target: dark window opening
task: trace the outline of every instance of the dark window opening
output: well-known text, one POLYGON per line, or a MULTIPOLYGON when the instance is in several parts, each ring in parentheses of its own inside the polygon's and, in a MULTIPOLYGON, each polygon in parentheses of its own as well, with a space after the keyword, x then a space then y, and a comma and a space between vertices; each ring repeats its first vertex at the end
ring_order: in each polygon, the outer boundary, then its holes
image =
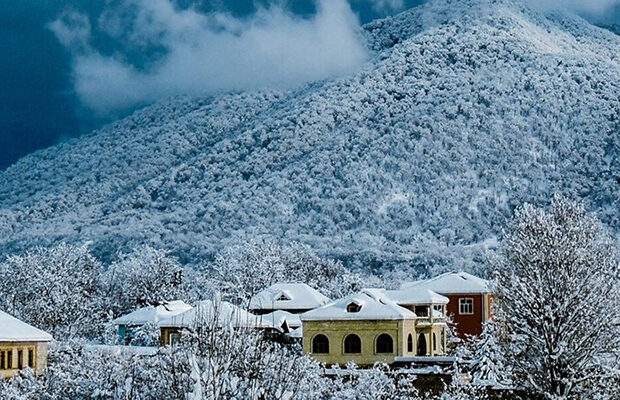
POLYGON ((12 369, 13 367, 13 352, 9 350, 8 352, 7 350, 7 369, 12 369))
POLYGON ((393 340, 391 336, 387 334, 383 334, 379 335, 376 341, 376 353, 393 353, 393 340))
POLYGON ((409 352, 413 352, 413 338, 412 334, 410 334, 408 335, 407 344, 407 351, 409 352))
POLYGON ((19 370, 23 369, 23 352, 22 350, 18 350, 18 368, 19 370))
POLYGON ((415 306, 415 311, 414 309, 415 314, 419 317, 428 317, 429 315, 429 307, 427 306, 415 306))
POLYGON ((6 367, 5 368, 6 358, 6 354, 3 350, 1 353, 0 351, 0 370, 4 370, 6 367))
POLYGON ((358 336, 354 334, 350 334, 345 338, 344 345, 344 353, 347 354, 360 354, 361 352, 361 340, 358 336))
POLYGON ((361 310, 361 306, 355 303, 351 303, 347 305, 347 312, 354 313, 356 313, 360 311, 361 310))
POLYGON ((30 368, 34 368, 34 351, 31 349, 29 349, 28 352, 28 365, 30 368))
POLYGON ((325 335, 319 334, 313 338, 312 347, 312 352, 316 354, 328 354, 329 352, 329 340, 325 335))

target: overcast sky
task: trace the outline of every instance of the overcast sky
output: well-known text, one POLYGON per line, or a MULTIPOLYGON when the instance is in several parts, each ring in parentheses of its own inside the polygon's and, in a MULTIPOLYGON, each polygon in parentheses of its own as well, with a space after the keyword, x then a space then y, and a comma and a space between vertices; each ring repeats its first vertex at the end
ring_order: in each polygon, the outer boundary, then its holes
MULTIPOLYGON (((365 61, 367 54, 355 33, 363 23, 410 8, 424 0, 203 0, 197 3, 191 0, 34 0, 22 1, 0 0, 0 140, 0 168, 6 167, 25 154, 91 130, 138 107, 168 95, 180 93, 201 94, 268 86, 291 87, 305 82, 349 73, 365 61)), ((538 0, 538 4, 577 8, 599 13, 620 0, 538 0)), ((606 11, 606 18, 613 20, 606 11)))

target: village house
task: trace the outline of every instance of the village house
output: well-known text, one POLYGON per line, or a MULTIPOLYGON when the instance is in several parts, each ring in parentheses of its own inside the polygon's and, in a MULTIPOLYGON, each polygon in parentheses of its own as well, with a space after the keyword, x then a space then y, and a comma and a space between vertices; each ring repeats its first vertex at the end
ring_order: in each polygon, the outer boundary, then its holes
POLYGON ((360 292, 353 294, 301 315, 304 352, 311 355, 317 360, 328 365, 336 364, 344 365, 351 360, 361 366, 370 366, 377 362, 393 363, 399 357, 415 357, 419 352, 427 356, 434 356, 444 353, 444 346, 432 346, 432 327, 438 328, 435 334, 445 338, 445 324, 427 325, 430 321, 429 317, 422 317, 420 322, 424 322, 422 331, 417 331, 416 326, 418 318, 414 312, 394 302, 384 289, 365 289, 360 292), (423 337, 420 344, 418 337, 423 337), (418 349, 423 346, 425 351, 418 349), (425 338, 430 334, 429 339, 425 338))
POLYGON ((163 302, 159 305, 155 306, 150 306, 138 309, 128 314, 113 320, 113 322, 118 328, 118 333, 119 343, 129 345, 135 337, 138 330, 149 323, 154 327, 158 326, 159 322, 189 310, 193 307, 181 301, 172 301, 170 302, 163 302))
POLYGON ((181 335, 184 330, 190 330, 202 327, 215 327, 219 328, 229 326, 238 329, 258 329, 264 331, 267 336, 273 336, 280 335, 284 331, 279 327, 274 325, 267 319, 262 316, 252 314, 226 301, 220 301, 206 300, 198 303, 193 308, 164 320, 160 321, 160 344, 163 346, 173 345, 181 340, 181 335))
POLYGON ((249 309, 252 313, 259 315, 271 313, 277 310, 285 311, 294 314, 299 314, 314 309, 330 302, 330 299, 308 285, 304 283, 276 283, 254 295, 250 300, 249 309))
POLYGON ((405 283, 401 285, 401 291, 415 293, 425 290, 430 290, 448 298, 447 314, 451 316, 456 326, 458 337, 465 338, 469 335, 478 335, 482 333, 483 323, 491 317, 491 305, 493 297, 489 282, 465 272, 450 272, 427 280, 405 283))
POLYGON ((0 310, 0 378, 11 378, 24 368, 29 367, 37 374, 43 373, 47 365, 48 343, 53 340, 51 335, 43 331, 21 321, 0 310))

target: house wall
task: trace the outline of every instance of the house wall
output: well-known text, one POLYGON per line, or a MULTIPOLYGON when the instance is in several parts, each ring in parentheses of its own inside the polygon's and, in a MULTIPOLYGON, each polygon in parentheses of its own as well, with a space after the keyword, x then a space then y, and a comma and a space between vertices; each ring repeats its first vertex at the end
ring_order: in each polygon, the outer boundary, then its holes
POLYGON ((28 367, 28 360, 29 350, 33 350, 33 368, 36 374, 39 375, 45 371, 47 364, 47 342, 0 342, 0 353, 4 352, 5 356, 4 365, 0 365, 0 378, 10 378, 19 372, 18 366, 18 352, 20 349, 23 353, 23 368, 28 367), (12 351, 12 368, 8 370, 8 352, 12 351))
POLYGON ((396 356, 413 356, 415 352, 415 345, 412 353, 407 352, 407 337, 410 332, 415 337, 415 320, 388 320, 384 321, 365 320, 361 321, 303 321, 303 344, 304 352, 311 355, 318 361, 330 365, 336 364, 344 365, 351 360, 361 366, 370 366, 379 360, 391 364, 396 356), (388 333, 393 338, 394 350, 393 354, 376 354, 375 340, 382 333, 388 333), (361 340, 362 350, 361 354, 344 354, 344 343, 345 337, 350 334, 357 334, 361 340), (329 338, 329 354, 312 354, 312 338, 321 333, 329 338))
POLYGON ((460 338, 466 338, 467 335, 480 335, 482 332, 482 326, 483 322, 489 319, 491 314, 491 300, 492 296, 489 294, 442 294, 450 299, 447 305, 447 313, 452 316, 453 320, 457 325, 456 327, 457 333, 460 338), (472 298, 474 306, 473 314, 469 315, 459 313, 459 298, 472 298))
POLYGON ((443 323, 435 323, 431 325, 417 326, 416 329, 417 335, 415 338, 415 345, 416 351, 415 355, 417 355, 418 344, 417 342, 420 334, 424 334, 426 342, 426 354, 422 356, 441 356, 446 354, 447 339, 445 330, 447 326, 443 323))

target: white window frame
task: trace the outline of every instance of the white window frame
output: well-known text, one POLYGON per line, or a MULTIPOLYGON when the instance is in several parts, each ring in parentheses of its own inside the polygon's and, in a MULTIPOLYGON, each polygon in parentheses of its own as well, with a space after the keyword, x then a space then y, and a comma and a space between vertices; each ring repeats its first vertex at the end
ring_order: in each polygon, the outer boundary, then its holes
POLYGON ((459 315, 474 315, 474 299, 472 298, 466 297, 468 298, 459 298, 458 302, 459 306, 459 315), (464 311, 463 308, 465 306, 469 307, 469 303, 471 303, 471 311, 469 312, 464 311))

